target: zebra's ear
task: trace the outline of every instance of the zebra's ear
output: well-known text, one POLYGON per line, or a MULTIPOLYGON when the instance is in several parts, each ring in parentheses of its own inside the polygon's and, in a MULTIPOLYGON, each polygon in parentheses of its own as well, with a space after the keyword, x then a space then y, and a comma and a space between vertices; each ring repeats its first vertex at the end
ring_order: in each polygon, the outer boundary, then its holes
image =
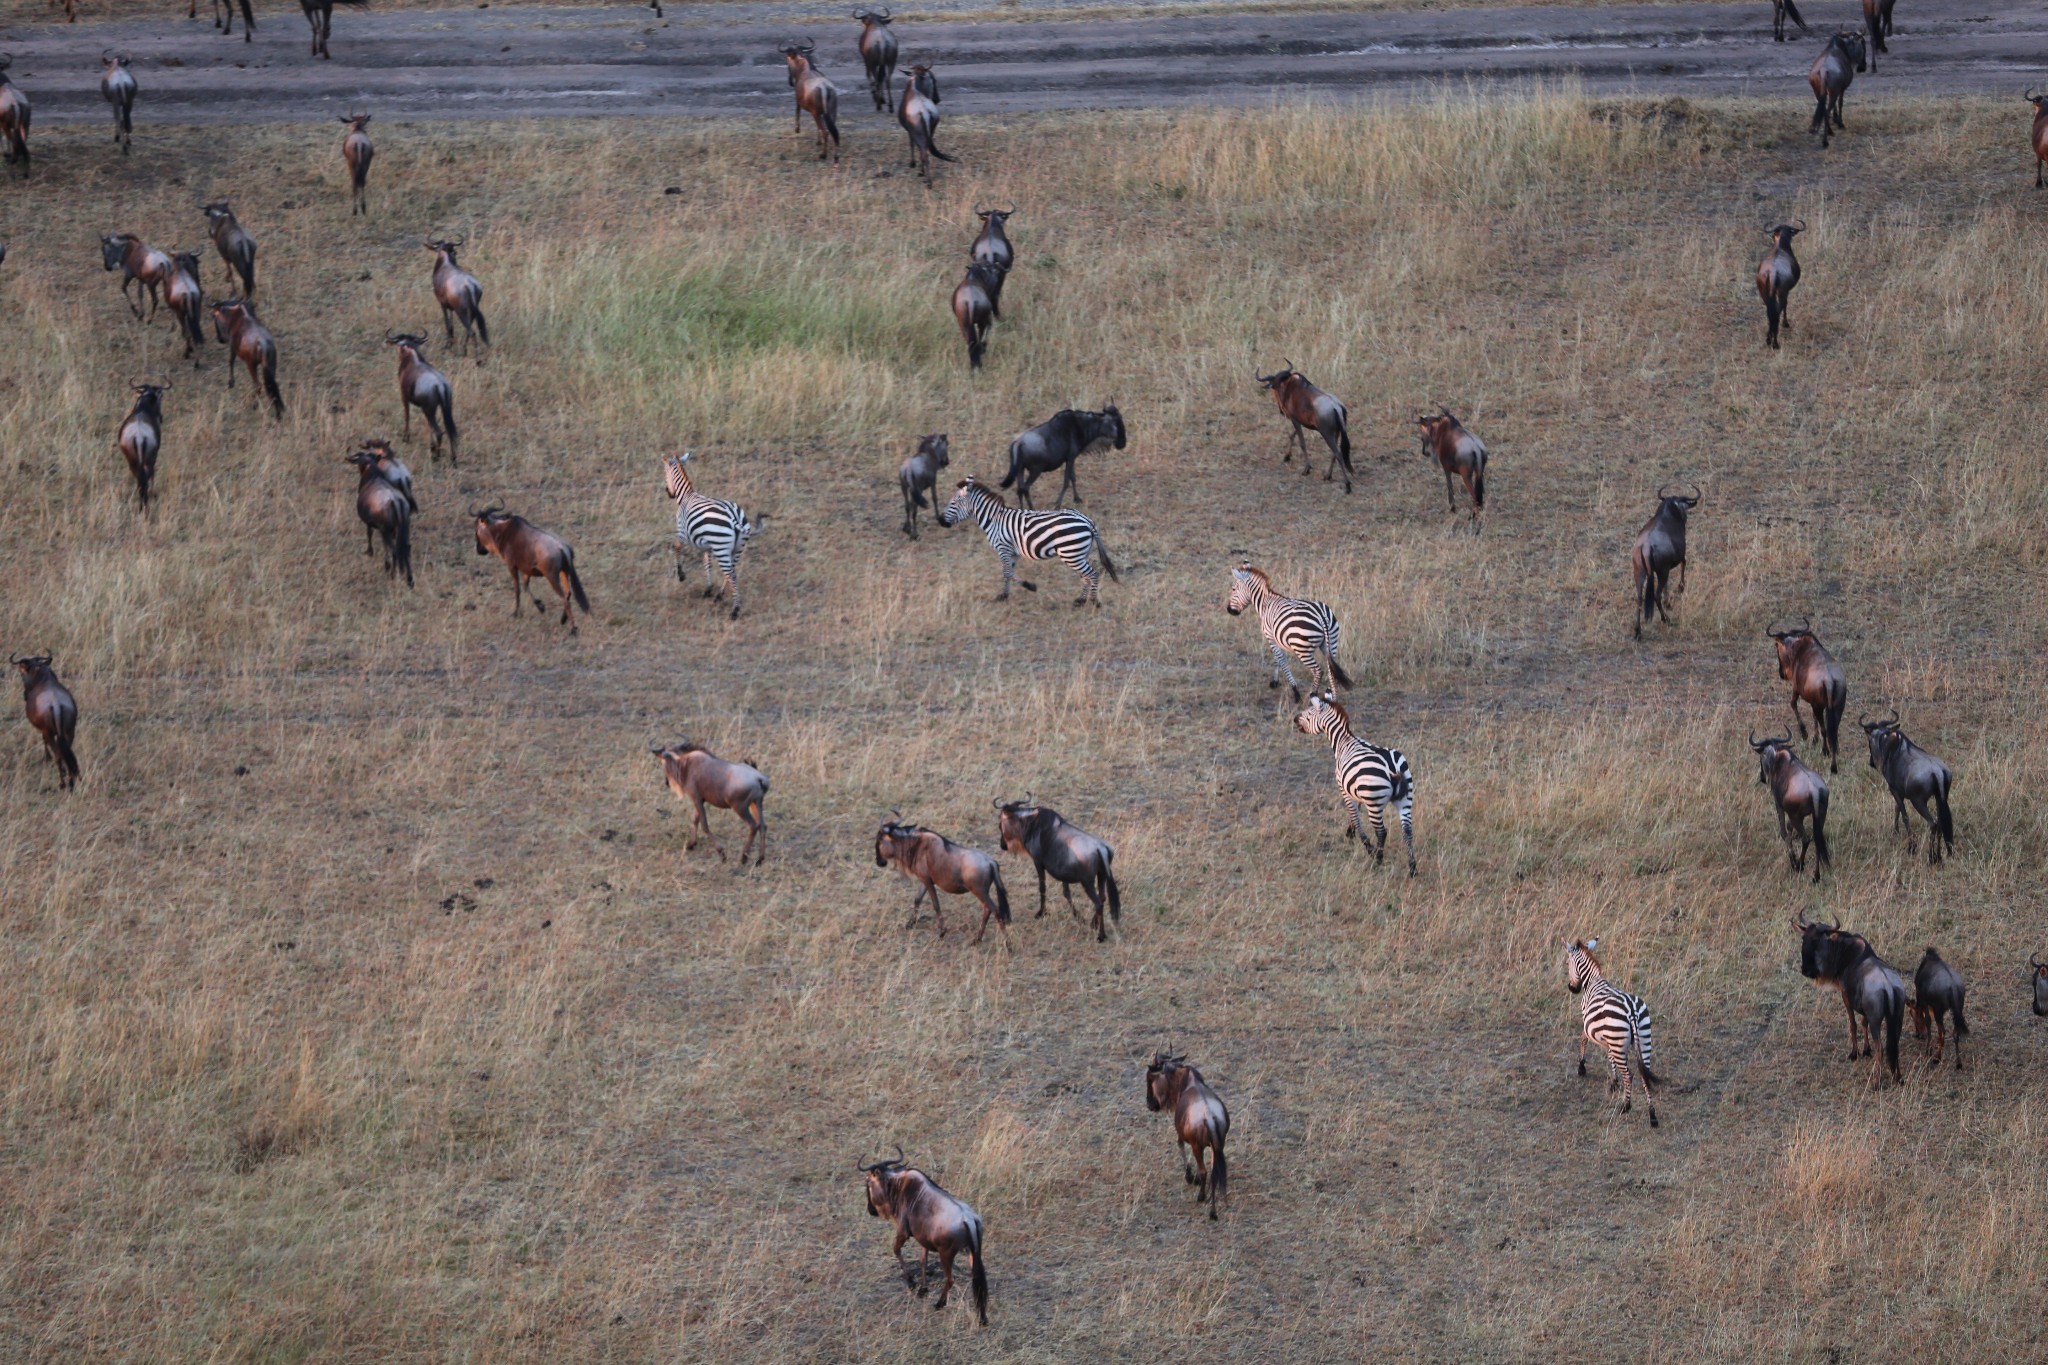
POLYGON ((1597 949, 1600 940, 1597 937, 1586 940, 1585 946, 1588 951, 1597 949))

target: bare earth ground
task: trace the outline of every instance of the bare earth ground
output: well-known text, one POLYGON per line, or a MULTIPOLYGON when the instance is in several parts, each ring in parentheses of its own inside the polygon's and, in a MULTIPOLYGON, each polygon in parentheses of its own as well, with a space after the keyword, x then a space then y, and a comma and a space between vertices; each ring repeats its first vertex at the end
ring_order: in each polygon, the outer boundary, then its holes
MULTIPOLYGON (((111 43, 136 59, 142 123, 316 121, 365 106, 384 117, 508 117, 600 114, 750 116, 783 111, 790 99, 777 45, 808 32, 848 106, 864 98, 854 24, 840 7, 808 18, 725 6, 672 10, 666 22, 637 7, 368 10, 338 15, 331 62, 311 60, 297 14, 261 15, 255 44, 220 39, 203 17, 0 30, 0 41, 17 55, 14 74, 46 122, 105 118, 96 85, 99 53, 111 43)), ((981 114, 1051 109, 1267 103, 1306 91, 1346 100, 1383 94, 1425 96, 1440 83, 1577 76, 1590 91, 1808 99, 1804 77, 1825 31, 1861 20, 1854 5, 1817 0, 1805 12, 1817 33, 1771 42, 1768 4, 1557 6, 1050 19, 1029 25, 988 18, 925 22, 908 13, 896 27, 907 57, 937 66, 948 111, 981 114)), ((1919 0, 1900 11, 1893 51, 1856 82, 1852 102, 1898 95, 1979 93, 2013 97, 2048 72, 2048 5, 1987 6, 1979 0, 1919 0)))
POLYGON ((84 707, 82 787, 67 798, 19 721, 0 732, 0 1357, 43 1360, 1882 1360, 2040 1357, 2042 1034, 2026 1012, 2022 962, 2042 942, 2041 513, 2042 216, 2015 101, 1850 103, 1850 129, 1823 158, 1784 104, 1600 104, 1559 92, 1382 109, 959 119, 936 190, 907 179, 879 116, 850 110, 847 161, 821 169, 784 122, 379 125, 370 218, 348 218, 333 129, 149 130, 124 161, 93 125, 40 133, 36 179, 0 187, 0 295, 16 345, 0 376, 7 647, 52 650, 84 707), (1743 733, 1786 724, 1761 628, 1807 612, 1846 665, 1854 713, 1896 701, 1915 737, 1956 764, 1960 857, 1930 872, 1900 844, 1878 781, 1851 751, 1835 781, 1835 873, 1815 891, 1785 869, 1743 733), (1073 611, 1063 569, 998 607, 994 556, 971 529, 902 537, 892 471, 918 432, 949 430, 957 472, 996 473, 1007 436, 1061 405, 1109 398, 1130 417, 1131 448, 1087 462, 1081 486, 1124 572, 1099 614, 1073 611), (1014 857, 1015 954, 906 921, 907 885, 871 865, 873 821, 890 807, 988 847, 990 797, 1030 790, 1118 844, 1126 914, 1108 946, 1036 908, 1014 857), (1341 837, 1326 750, 1290 730, 1246 622, 1221 612, 1234 547, 1340 612, 1360 728, 1407 751, 1419 776, 1420 877, 1375 869, 1341 837), (461 470, 403 443, 422 484, 418 592, 393 586, 359 550, 346 443, 397 425, 386 326, 427 326, 427 230, 467 232, 500 346, 482 366, 430 347, 456 384, 461 470), (193 200, 224 192, 264 243, 257 298, 284 351, 282 425, 125 314, 93 234, 126 226, 164 245, 200 242, 193 200), (1840 913, 1906 969, 1936 942, 1972 983, 1969 1065, 1868 1094, 1835 1005, 1796 977, 1787 914, 1840 913), (898 1142, 985 1216, 996 1300, 987 1332, 903 1293, 851 1165, 898 1142), (1656 1013, 1664 1128, 1616 1117, 1574 1058, 1558 940, 1591 933, 1656 1013), (686 444, 706 486, 774 516, 747 563, 748 615, 733 624, 670 575, 655 452, 686 444), (685 733, 772 777, 768 866, 741 874, 681 845, 683 819, 641 746, 685 733), (1220 1225, 1202 1219, 1139 1089, 1144 1056, 1184 1047, 1233 1106, 1234 1201, 1220 1225), (461 513, 502 499, 573 541, 598 613, 576 640, 509 602, 461 513), (1280 423, 1248 377, 1290 357, 1350 403, 1363 481, 1352 497, 1279 461, 1280 423), (1626 546, 1660 482, 1705 485, 1679 624, 1629 641, 1626 546), (984 374, 970 379, 944 308, 979 198, 1014 198, 1020 259, 984 374), (1461 411, 1496 454, 1485 534, 1460 534, 1406 423, 1436 398, 1461 411), (172 375, 160 514, 138 518, 111 442, 131 375, 172 375), (1811 222, 1787 349, 1767 354, 1749 276, 1771 221, 1811 222))

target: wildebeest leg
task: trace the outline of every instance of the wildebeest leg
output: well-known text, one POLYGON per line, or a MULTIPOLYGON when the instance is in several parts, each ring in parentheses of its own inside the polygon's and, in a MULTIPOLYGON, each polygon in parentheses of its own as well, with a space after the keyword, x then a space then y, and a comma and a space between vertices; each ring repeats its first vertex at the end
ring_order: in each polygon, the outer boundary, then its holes
POLYGON ((1799 695, 1795 690, 1790 703, 1800 739, 1805 741, 1809 736, 1806 728, 1805 721, 1799 709, 1799 695))
MULTIPOLYGON (((994 904, 989 898, 985 887, 976 887, 969 883, 969 890, 982 905, 983 913, 973 944, 978 945, 985 936, 986 929, 991 919, 996 916, 996 909, 994 904)), ((1005 944, 1013 952, 1014 948, 1011 943, 1007 924, 998 920, 1005 944)))
POLYGON ((921 1293, 918 1282, 914 1277, 910 1269, 904 1262, 901 1253, 904 1243, 909 1240, 910 1235, 906 1227, 898 1222, 893 1248, 893 1252, 906 1286, 921 1293))
POLYGON ((958 1250, 950 1244, 940 1251, 941 1266, 943 1277, 941 1291, 933 1306, 935 1311, 942 1309, 946 1306, 950 1292, 954 1284, 952 1266, 958 1250))
MULTIPOLYGON (((536 612, 545 616, 547 609, 530 586, 536 575, 530 572, 526 572, 522 579, 528 598, 536 608, 536 612)), ((559 583, 551 581, 551 586, 560 593, 560 587, 559 583)), ((517 603, 515 603, 515 616, 517 613, 517 603)), ((566 594, 564 594, 565 600, 566 607, 566 594)))
POLYGON ((1034 508, 1035 504, 1031 495, 1031 490, 1041 471, 1027 468, 1020 476, 1017 486, 1020 505, 1026 508, 1034 508))
MULTIPOLYGON (((1935 818, 1928 810, 1926 794, 1917 794, 1911 798, 1914 809, 1929 827, 1928 863, 1933 864, 1940 862, 1940 844, 1939 833, 1935 818)), ((1917 851, 1917 832, 1908 824, 1909 851, 1917 851)))
POLYGON ((1063 896, 1073 918, 1078 922, 1084 921, 1072 896, 1073 883, 1062 881, 1063 896))
POLYGON ((1104 916, 1105 900, 1101 883, 1099 878, 1091 878, 1081 882, 1084 892, 1093 904, 1093 914, 1092 923, 1097 933, 1097 942, 1106 942, 1107 937, 1104 916))
POLYGON ((1312 473, 1311 461, 1306 444, 1304 425, 1297 421, 1294 425, 1294 434, 1300 448, 1301 462, 1301 473, 1303 477, 1309 477, 1312 473))
POLYGON ((1176 1130, 1176 1143, 1177 1153, 1183 1161, 1184 1173, 1184 1183, 1195 1184, 1197 1179, 1188 1146, 1176 1130))
POLYGON ((749 832, 739 859, 739 866, 745 868, 748 852, 753 849, 758 836, 760 847, 754 863, 759 867, 765 858, 765 847, 766 841, 765 822, 758 803, 750 803, 736 809, 735 813, 747 824, 749 832))
POLYGON ((1210 1176, 1207 1159, 1208 1153, 1205 1147, 1198 1144, 1192 1147, 1196 1172, 1197 1200, 1198 1204, 1207 1202, 1210 1191, 1210 1176))
POLYGON ((943 919, 943 913, 941 899, 935 883, 927 881, 926 886, 933 904, 938 936, 943 937, 946 931, 943 919))
POLYGON ((365 523, 366 557, 374 553, 373 542, 373 528, 367 523, 365 523))
POLYGON ((1062 486, 1056 500, 1056 508, 1063 506, 1063 500, 1069 490, 1072 490, 1077 507, 1083 505, 1075 477, 1075 458, 1070 456, 1065 463, 1062 486))
POLYGON ((1452 476, 1450 469, 1445 469, 1444 473, 1446 488, 1448 509, 1451 514, 1456 514, 1455 494, 1452 476))

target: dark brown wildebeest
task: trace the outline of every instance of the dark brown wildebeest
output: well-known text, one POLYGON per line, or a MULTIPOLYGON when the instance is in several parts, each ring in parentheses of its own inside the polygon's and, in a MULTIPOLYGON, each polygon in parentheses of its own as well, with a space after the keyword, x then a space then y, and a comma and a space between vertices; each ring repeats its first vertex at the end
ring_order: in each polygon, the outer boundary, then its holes
MULTIPOLYGON (((213 0, 214 21, 216 28, 222 30, 223 36, 231 36, 234 16, 235 0, 213 0)), ((239 0, 244 23, 245 42, 252 42, 254 25, 251 0, 239 0)), ((196 0, 188 0, 188 18, 196 19, 196 0)))
POLYGON ((376 151, 364 128, 373 116, 369 112, 351 114, 338 117, 350 130, 345 136, 342 151, 350 179, 352 198, 352 216, 367 214, 366 188, 367 178, 376 151))
POLYGON ((1751 732, 1749 742, 1759 759, 1759 783, 1771 789, 1780 832, 1793 869, 1803 870, 1809 844, 1816 854, 1812 881, 1819 883, 1822 868, 1831 865, 1831 855, 1824 835, 1829 796, 1827 783, 1814 771, 1802 763, 1792 751, 1789 736, 1757 740, 1751 732))
POLYGON ((935 434, 922 437, 915 453, 904 461, 899 469, 899 481, 904 503, 903 532, 914 540, 918 538, 917 509, 931 506, 927 496, 934 502, 937 472, 949 466, 949 442, 947 434, 935 434))
POLYGON ((1227 1107, 1183 1056, 1156 1051, 1146 1072, 1145 1097, 1148 1111, 1170 1110, 1187 1183, 1198 1186, 1198 1203, 1208 1202, 1210 1219, 1216 1219, 1228 1186, 1228 1170, 1224 1147, 1230 1123, 1227 1107), (1213 1153, 1213 1170, 1206 1158, 1213 1153))
POLYGON ((1947 1019, 1952 1016, 1956 1053, 1955 1069, 1962 1070, 1961 1041, 1969 1032, 1964 1016, 1965 987, 1960 974, 1942 959, 1933 947, 1927 947, 1914 977, 1914 993, 1907 1006, 1913 1017, 1916 1036, 1925 1042, 1933 1032, 1935 1045, 1931 1066, 1938 1066, 1946 1051, 1947 1019))
POLYGON ((138 320, 152 320, 160 302, 160 290, 172 267, 167 253, 150 247, 132 233, 114 233, 101 236, 103 266, 108 273, 120 268, 123 274, 121 292, 138 320), (147 318, 142 307, 142 297, 146 291, 149 304, 147 318), (129 292, 131 285, 139 285, 132 297, 129 292))
POLYGON ((1814 727, 1830 760, 1830 772, 1838 772, 1839 744, 1839 724, 1846 702, 1846 680, 1842 671, 1811 629, 1809 617, 1796 629, 1781 632, 1767 629, 1765 634, 1775 642, 1780 678, 1792 683, 1791 709, 1802 741, 1808 737, 1805 721, 1798 709, 1803 700, 1812 713, 1814 727))
POLYGON ((1889 51, 1886 40, 1893 32, 1892 16, 1894 7, 1894 0, 1862 0, 1862 9, 1869 47, 1869 64, 1871 72, 1875 72, 1875 54, 1889 51))
POLYGON ((366 555, 372 553, 371 533, 381 537, 385 550, 387 575, 403 574, 409 588, 415 587, 410 559, 410 521, 412 506, 409 495, 384 479, 379 472, 379 456, 371 450, 360 450, 346 458, 360 470, 356 512, 366 528, 366 555))
POLYGON ((952 293, 951 308, 967 346, 970 369, 981 369, 986 347, 986 339, 994 318, 1004 276, 1002 271, 989 263, 970 260, 963 280, 952 293))
POLYGON ((232 390, 236 361, 246 366, 253 386, 259 379, 272 404, 274 418, 282 420, 284 407, 276 379, 277 347, 273 336, 256 317, 247 301, 233 298, 215 302, 211 307, 217 339, 229 346, 231 358, 226 370, 228 388, 232 390))
POLYGON ((1773 0, 1774 14, 1773 19, 1774 41, 1785 42, 1785 24, 1788 19, 1799 28, 1802 33, 1810 32, 1810 28, 1800 15, 1793 0, 1773 0))
POLYGON ((788 69, 788 83, 795 93, 795 132, 800 136, 802 118, 807 112, 812 116, 819 148, 819 159, 836 158, 840 149, 840 136, 836 121, 838 94, 836 87, 816 66, 814 58, 814 43, 784 45, 779 50, 785 58, 788 69))
POLYGON ((30 178, 31 160, 28 139, 32 118, 32 110, 27 96, 12 82, 6 73, 12 64, 12 54, 0 53, 0 137, 5 139, 7 146, 5 161, 11 165, 18 165, 24 180, 30 178))
POLYGON ((328 47, 331 34, 333 10, 338 5, 366 5, 369 0, 300 0, 303 12, 311 29, 311 55, 326 59, 331 57, 328 47))
POLYGON ((1871 766, 1880 772, 1895 800, 1895 829, 1906 829, 1911 847, 1914 839, 1904 810, 1908 800, 1929 827, 1928 862, 1939 862, 1946 844, 1946 852, 1953 852, 1953 822, 1947 797, 1954 777, 1945 762, 1912 743, 1901 731, 1896 707, 1890 720, 1874 721, 1858 718, 1869 744, 1871 766), (1932 814, 1927 807, 1930 801, 1935 805, 1932 814))
POLYGON ((1835 33, 1814 61, 1809 72, 1809 85, 1816 98, 1816 109, 1809 129, 1821 131, 1823 149, 1829 145, 1832 129, 1845 129, 1842 114, 1843 99, 1855 73, 1866 71, 1866 45, 1863 35, 1851 31, 1835 33))
POLYGON ((867 1209, 871 1215, 888 1219, 895 1230, 894 1253, 907 1285, 921 1298, 928 1292, 929 1255, 938 1252, 944 1281, 933 1310, 944 1309, 954 1284, 952 1270, 955 1259, 963 1253, 971 1258, 970 1285, 980 1324, 986 1327, 989 1292, 982 1249, 984 1227, 978 1214, 964 1202, 950 1195, 924 1172, 905 1166, 901 1146, 896 1158, 856 1165, 865 1176, 867 1209), (903 1261, 900 1248, 913 1237, 923 1250, 915 1277, 903 1261))
POLYGON ((893 111, 893 77, 898 57, 898 43, 889 28, 893 16, 885 7, 881 12, 860 11, 852 14, 863 26, 858 46, 877 112, 893 111))
POLYGON ((204 349, 203 320, 205 313, 197 253, 173 251, 169 253, 171 265, 164 283, 165 302, 179 324, 185 343, 184 358, 193 359, 196 352, 204 349))
POLYGON ((1789 330, 1788 308, 1790 292, 1800 281, 1801 269, 1793 250, 1792 239, 1806 227, 1802 219, 1792 224, 1781 224, 1767 231, 1774 245, 1759 264, 1756 273, 1756 287, 1766 309, 1767 319, 1766 346, 1772 349, 1780 349, 1779 335, 1781 326, 1789 330))
POLYGON ((2032 997, 2032 1011, 2036 1017, 2048 1017, 2048 962, 2041 962, 2035 953, 2030 952, 2029 965, 2031 975, 2032 997))
POLYGON ((977 203, 974 212, 984 225, 970 246, 970 259, 987 262, 1006 274, 1014 267, 1014 250, 1006 235, 1005 223, 1016 211, 1015 206, 1005 209, 983 209, 977 203))
POLYGON ((1343 468, 1345 493, 1351 493, 1353 470, 1345 404, 1308 381, 1288 360, 1282 371, 1260 376, 1254 368, 1255 379, 1272 395, 1281 414, 1291 422, 1291 433, 1283 459, 1290 463, 1297 443, 1303 460, 1302 473, 1305 478, 1312 472, 1305 437, 1305 429, 1316 429, 1327 444, 1332 458, 1324 480, 1331 481, 1339 465, 1343 468))
POLYGON ((458 237, 451 239, 432 239, 424 243, 426 248, 435 252, 437 257, 432 276, 433 290, 441 309, 448 341, 454 343, 454 323, 459 320, 464 328, 463 354, 469 354, 472 342, 478 339, 487 347, 491 344, 487 324, 480 306, 483 289, 479 281, 457 263, 456 252, 466 239, 458 237))
POLYGON ((522 517, 491 507, 474 513, 477 555, 496 554, 508 568, 513 583, 515 616, 519 615, 522 594, 545 616, 546 609, 532 593, 530 583, 537 576, 544 577, 562 599, 561 623, 568 625, 573 635, 579 631, 572 617, 571 602, 588 616, 590 606, 574 564, 574 549, 558 537, 533 525, 522 517))
POLYGON ((411 471, 396 455, 390 444, 381 438, 370 438, 359 443, 359 449, 373 458, 378 476, 398 490, 405 498, 409 511, 417 512, 419 506, 414 491, 411 471))
POLYGON ((997 921, 1006 946, 1015 951, 1009 935, 1010 905, 998 862, 988 854, 957 844, 926 827, 901 823, 900 812, 891 812, 895 818, 881 822, 875 837, 874 854, 876 867, 896 866, 905 876, 922 885, 912 905, 913 916, 906 928, 915 926, 917 909, 928 894, 933 904, 938 935, 946 933, 939 892, 973 895, 985 909, 974 943, 981 943, 991 916, 997 921))
POLYGON ((427 338, 421 334, 397 334, 387 330, 385 341, 398 350, 398 384, 401 394, 402 434, 409 438, 410 411, 418 407, 430 431, 430 455, 439 455, 445 434, 451 464, 459 464, 458 433, 452 413, 452 387, 444 374, 430 364, 420 352, 427 338))
POLYGON ((1433 460, 1443 469, 1449 510, 1455 516, 1455 492, 1452 481, 1454 475, 1465 487, 1472 504, 1471 521, 1476 535, 1485 500, 1485 474, 1488 452, 1483 442, 1460 423, 1443 404, 1438 403, 1436 415, 1421 413, 1416 416, 1425 457, 1433 460))
POLYGON ((147 511, 150 507, 150 493, 162 440, 162 394, 170 385, 167 381, 161 384, 131 383, 131 389, 136 398, 117 435, 116 447, 123 455, 136 485, 140 505, 147 511))
POLYGON ((101 94, 112 110, 115 128, 114 140, 120 144, 124 155, 129 153, 132 134, 132 113, 138 87, 128 68, 130 59, 107 50, 102 53, 103 71, 100 83, 101 94))
POLYGON ((911 153, 910 163, 913 169, 918 169, 929 184, 931 178, 930 159, 935 156, 946 163, 957 160, 936 147, 935 135, 941 116, 938 106, 940 102, 939 85, 929 65, 913 64, 910 69, 897 111, 898 120, 909 138, 911 153))
POLYGON ((1093 905, 1093 924, 1100 942, 1106 941, 1105 905, 1111 919, 1120 921, 1120 891, 1112 872, 1114 849, 1104 841, 1073 826, 1051 808, 1033 804, 1029 793, 1023 802, 991 802, 999 816, 999 843, 1004 850, 1029 857, 1037 871, 1041 902, 1038 918, 1047 914, 1046 883, 1048 873, 1060 883, 1071 914, 1078 920, 1082 918, 1072 898, 1072 887, 1078 883, 1093 905))
POLYGON ((680 798, 692 802, 694 814, 686 851, 695 849, 698 829, 711 841, 721 861, 725 861, 725 852, 710 827, 705 811, 706 804, 733 811, 750 829, 737 864, 743 869, 757 837, 761 842, 755 865, 763 863, 767 843, 763 803, 770 787, 766 776, 751 765, 719 759, 700 746, 684 740, 670 746, 650 746, 648 751, 656 757, 666 786, 680 798))
POLYGON ((1874 1056, 1874 1043, 1882 1029, 1889 1027, 1883 1061, 1873 1060, 1872 1085, 1880 1081, 1887 1064, 1895 1080, 1900 1080, 1898 1050, 1907 999, 1905 985, 1896 972, 1876 954, 1862 935, 1841 931, 1838 920, 1831 926, 1810 922, 1801 914, 1793 918, 1793 927, 1801 934, 1801 974, 1818 985, 1836 988, 1849 1017, 1850 1061, 1860 1056, 1874 1056), (1860 1021, 1865 1035, 1859 1052, 1857 1028, 1860 1021))
POLYGON ((1127 448, 1127 432, 1117 404, 1111 400, 1099 411, 1061 410, 1052 417, 1013 438, 1009 448, 1009 469, 999 486, 1003 488, 1017 487, 1021 507, 1033 508, 1031 489, 1038 477, 1063 468, 1063 481, 1054 506, 1061 507, 1068 492, 1072 490, 1077 507, 1083 505, 1076 478, 1076 462, 1080 456, 1096 451, 1127 448))
POLYGON ((227 200, 200 205, 208 221, 210 236, 227 270, 227 277, 231 287, 239 274, 242 297, 253 299, 255 263, 257 245, 253 237, 239 224, 227 200))
POLYGON ((1673 495, 1660 487, 1657 509, 1640 530, 1632 549, 1632 571, 1637 603, 1634 637, 1640 641, 1642 624, 1655 616, 1672 625, 1669 611, 1671 603, 1670 574, 1676 568, 1679 578, 1676 595, 1683 595, 1686 579, 1686 537, 1688 516, 1702 498, 1696 484, 1690 494, 1673 495))
POLYGON ((60 768, 60 786, 67 791, 75 786, 79 773, 74 747, 77 719, 77 706, 72 695, 59 680, 52 666, 52 655, 9 659, 22 673, 25 709, 28 720, 41 736, 47 751, 60 768))

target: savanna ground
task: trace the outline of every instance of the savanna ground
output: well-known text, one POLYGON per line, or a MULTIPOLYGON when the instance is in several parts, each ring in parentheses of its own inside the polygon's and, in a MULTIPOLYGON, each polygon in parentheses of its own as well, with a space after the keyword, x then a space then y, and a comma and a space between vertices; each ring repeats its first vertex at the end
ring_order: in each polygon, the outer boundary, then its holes
POLYGON ((2026 1011, 2022 963, 2041 938, 2043 730, 2038 347, 2048 307, 2023 123, 2009 104, 1866 103, 1823 157, 1794 105, 1592 105, 1567 90, 1366 110, 957 121, 936 190, 909 180, 879 120, 850 110, 846 162, 821 169, 783 121, 382 128, 368 219, 350 219, 331 128, 148 133, 124 161, 95 125, 39 135, 37 178, 0 196, 11 361, 0 374, 9 650, 51 650, 82 706, 83 783, 68 797, 20 720, 0 748, 1 1357, 46 1360, 1804 1359, 2039 1357, 2044 1037, 2026 1011), (1893 836, 1889 800, 1852 747, 1834 784, 1835 872, 1816 890, 1787 870, 1743 734, 1787 724, 1762 627, 1809 612, 1849 673, 1854 713, 1896 701, 1913 735, 1956 765, 1960 856, 1930 872, 1893 836), (1006 438, 1060 406, 1116 399, 1131 423, 1129 450, 1087 459, 1081 489, 1125 572, 1085 614, 1058 565, 999 607, 995 558, 971 527, 903 538, 893 470, 919 432, 951 432, 955 474, 997 474, 1006 438), (874 822, 889 809, 992 847, 991 797, 1031 791, 1117 844, 1126 912, 1109 945, 1034 909, 1029 868, 1008 857, 1016 951, 905 923, 909 884, 871 864, 874 822), (1254 624, 1221 611, 1234 548, 1340 612, 1359 728, 1412 758, 1422 873, 1375 869, 1342 837, 1327 755, 1267 688, 1254 624), (500 346, 481 366, 430 346, 455 383, 462 468, 402 445, 420 480, 416 593, 363 557, 345 449, 398 424, 387 328, 429 325, 427 231, 466 232, 500 346), (125 227, 161 244, 203 244, 194 199, 228 193, 262 244, 257 299, 283 350, 284 423, 128 317, 94 236, 125 227), (1798 978, 1788 914, 1838 913, 1907 970, 1935 942, 1972 982, 1970 1064, 1872 1093, 1844 1053, 1840 1007, 1798 978), (904 1293, 851 1168, 897 1143, 985 1216, 995 1301, 988 1330, 904 1293), (1657 1015, 1662 1129, 1577 1077, 1559 940, 1591 933, 1657 1015), (701 485, 771 515, 736 624, 672 578, 656 452, 694 447, 701 485), (772 777, 768 865, 741 874, 696 851, 644 745, 688 734, 772 777), (1233 1106, 1233 1198, 1220 1225, 1203 1218, 1139 1089, 1145 1056, 1183 1047, 1233 1106), (503 570, 475 555, 463 509, 498 499, 571 539, 598 611, 578 638, 509 605, 503 570), (1283 426, 1249 376, 1291 358, 1349 403, 1362 479, 1354 496, 1280 461, 1283 426), (1703 484, 1679 624, 1630 641, 1627 545, 1660 483, 1703 484), (980 199, 1014 198, 1020 259, 984 373, 970 378, 945 306, 980 199), (1485 533, 1459 531, 1407 423, 1442 398, 1494 447, 1485 533), (112 440, 132 377, 172 375, 158 515, 139 517, 112 440), (1787 349, 1769 354, 1749 280, 1770 222, 1809 221, 1787 349))

